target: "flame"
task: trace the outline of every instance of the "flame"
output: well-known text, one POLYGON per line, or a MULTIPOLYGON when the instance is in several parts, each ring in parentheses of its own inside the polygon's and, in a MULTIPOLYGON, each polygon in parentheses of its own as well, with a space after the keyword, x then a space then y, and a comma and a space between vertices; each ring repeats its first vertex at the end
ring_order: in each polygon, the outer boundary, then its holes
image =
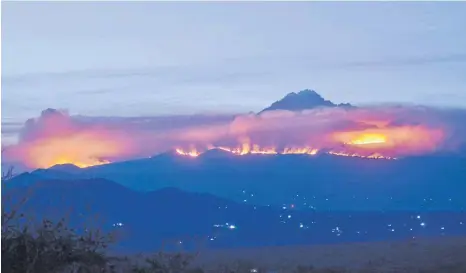
POLYGON ((318 149, 314 149, 310 147, 304 147, 300 148, 292 147, 285 147, 282 153, 280 154, 304 154, 315 155, 317 154, 319 150, 318 149))
POLYGON ((179 148, 175 149, 175 150, 177 154, 178 153, 180 155, 192 157, 196 157, 200 155, 200 151, 199 153, 195 148, 190 149, 192 150, 186 151, 185 151, 179 148))
POLYGON ((152 122, 127 121, 107 124, 105 119, 89 122, 74 118, 66 114, 47 110, 43 112, 39 118, 26 122, 19 143, 8 148, 4 155, 9 162, 20 162, 32 168, 45 168, 58 164, 70 163, 82 167, 86 167, 109 163, 109 161, 124 160, 156 154, 176 147, 176 153, 182 156, 197 157, 202 153, 211 149, 220 149, 235 155, 247 155, 251 154, 264 155, 288 154, 315 155, 326 153, 337 156, 358 157, 376 159, 393 159, 413 155, 419 155, 442 150, 460 148, 465 139, 454 126, 435 113, 406 109, 358 109, 349 110, 335 109, 321 109, 299 113, 275 112, 264 115, 246 115, 220 121, 191 124, 159 128, 152 124, 158 124, 158 118, 152 122), (183 145, 196 144, 191 146, 183 145))
POLYGON ((373 159, 381 159, 394 160, 398 158, 387 156, 382 155, 379 153, 375 153, 368 155, 364 155, 356 153, 337 152, 333 151, 329 151, 328 154, 338 156, 351 157, 355 157, 373 159))
MULTIPOLYGON (((319 153, 319 149, 308 147, 286 147, 281 151, 279 153, 275 147, 262 148, 258 145, 254 144, 251 150, 248 145, 243 145, 240 147, 235 148, 231 148, 223 146, 218 146, 208 145, 204 152, 213 149, 217 149, 221 150, 237 155, 257 154, 270 155, 274 155, 279 154, 283 155, 298 154, 317 155, 319 153)), ((330 151, 326 153, 328 154, 338 156, 351 157, 355 157, 373 159, 377 159, 394 160, 398 158, 385 155, 378 153, 365 154, 345 152, 341 151, 330 151)), ((176 153, 183 156, 196 157, 202 154, 202 153, 193 148, 189 150, 184 150, 180 148, 176 148, 176 153)))
POLYGON ((252 154, 277 154, 276 149, 274 147, 260 148, 260 146, 256 144, 254 146, 253 144, 253 149, 249 152, 252 154))

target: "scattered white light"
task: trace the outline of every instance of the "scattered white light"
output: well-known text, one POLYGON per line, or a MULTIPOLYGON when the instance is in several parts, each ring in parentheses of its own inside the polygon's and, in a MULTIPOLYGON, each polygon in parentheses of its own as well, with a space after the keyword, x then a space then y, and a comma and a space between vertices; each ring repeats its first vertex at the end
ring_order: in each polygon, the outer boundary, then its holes
POLYGON ((291 217, 291 215, 288 215, 287 218, 290 219, 291 217))
POLYGON ((115 227, 122 227, 123 225, 123 223, 119 222, 112 225, 115 227))
POLYGON ((232 230, 232 229, 236 229, 236 226, 234 225, 229 225, 228 228, 232 230))
POLYGON ((426 224, 423 222, 419 224, 422 226, 423 228, 426 224))
POLYGON ((336 233, 337 236, 340 236, 342 232, 339 227, 335 227, 337 228, 332 229, 332 233, 336 233))
POLYGON ((304 226, 301 222, 299 226, 301 228, 303 228, 304 226))
POLYGON ((249 271, 252 273, 256 273, 259 271, 255 268, 254 268, 249 271))
POLYGON ((419 219, 422 217, 419 215, 417 215, 416 218, 419 219))
POLYGON ((394 229, 389 230, 392 232, 393 232, 396 230, 394 229))
POLYGON ((446 228, 442 227, 441 226, 441 230, 444 230, 446 228))

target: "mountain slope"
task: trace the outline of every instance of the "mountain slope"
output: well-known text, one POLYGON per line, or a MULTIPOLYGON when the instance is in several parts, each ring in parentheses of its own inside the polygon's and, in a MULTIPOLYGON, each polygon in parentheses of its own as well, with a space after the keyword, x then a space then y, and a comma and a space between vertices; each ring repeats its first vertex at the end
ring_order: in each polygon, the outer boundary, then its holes
MULTIPOLYGON (((2 192, 2 197, 11 196, 10 200, 22 200, 24 196, 28 197, 20 210, 27 215, 34 215, 35 221, 40 221, 44 218, 56 220, 65 217, 69 223, 79 231, 85 228, 99 228, 105 231, 116 231, 118 236, 117 249, 123 249, 127 252, 152 251, 159 250, 163 243, 167 249, 188 249, 199 248, 199 244, 205 247, 229 247, 327 243, 405 239, 413 236, 466 235, 466 212, 456 212, 376 211, 361 212, 298 210, 290 206, 283 208, 277 208, 239 203, 211 195, 188 192, 173 188, 168 188, 146 193, 132 191, 111 181, 100 179, 67 181, 51 180, 27 187, 19 187, 2 192)), ((10 203, 3 203, 6 209, 11 208, 10 203)))
MULTIPOLYGON (((466 189, 466 158, 451 155, 445 156, 425 156, 406 158, 395 160, 381 160, 322 155, 311 156, 305 155, 270 155, 266 156, 256 155, 232 156, 221 151, 212 151, 195 158, 171 154, 165 154, 150 158, 104 165, 83 169, 81 173, 63 175, 51 170, 39 171, 40 177, 34 176, 35 181, 49 179, 71 179, 104 178, 118 183, 134 190, 149 191, 169 187, 174 187, 195 192, 203 192, 245 203, 280 206, 286 204, 295 203, 297 207, 313 207, 319 210, 365 210, 369 209, 392 210, 460 210, 466 208, 466 200, 462 197, 466 189)), ((22 184, 28 178, 23 178, 18 184, 22 184)), ((14 184, 17 178, 13 178, 9 183, 14 184)))

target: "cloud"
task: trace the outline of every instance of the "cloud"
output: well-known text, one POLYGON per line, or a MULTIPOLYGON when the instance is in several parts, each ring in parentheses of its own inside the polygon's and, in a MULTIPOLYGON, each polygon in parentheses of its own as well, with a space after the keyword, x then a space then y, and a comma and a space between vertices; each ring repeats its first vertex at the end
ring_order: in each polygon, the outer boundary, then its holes
POLYGON ((354 68, 361 67, 373 68, 384 67, 395 67, 414 66, 434 64, 447 63, 462 63, 466 62, 466 53, 458 53, 456 54, 437 55, 423 56, 418 56, 400 57, 392 58, 384 60, 373 60, 355 61, 344 63, 342 67, 354 68))
POLYGON ((200 150, 215 146, 225 146, 236 147, 246 142, 264 147, 273 147, 280 149, 287 147, 306 147, 363 153, 381 153, 391 156, 402 156, 440 151, 454 151, 465 145, 466 139, 465 110, 444 109, 409 106, 373 106, 361 108, 319 108, 300 112, 280 111, 265 112, 260 115, 211 115, 136 117, 104 117, 70 116, 66 111, 51 109, 44 110, 38 118, 28 120, 21 129, 18 143, 8 147, 4 155, 7 160, 23 163, 31 167, 47 167, 60 163, 73 163, 84 166, 94 165, 104 162, 151 156, 178 147, 188 148, 195 147, 200 150), (365 141, 365 139, 383 138, 383 143, 367 145, 347 145, 365 141))

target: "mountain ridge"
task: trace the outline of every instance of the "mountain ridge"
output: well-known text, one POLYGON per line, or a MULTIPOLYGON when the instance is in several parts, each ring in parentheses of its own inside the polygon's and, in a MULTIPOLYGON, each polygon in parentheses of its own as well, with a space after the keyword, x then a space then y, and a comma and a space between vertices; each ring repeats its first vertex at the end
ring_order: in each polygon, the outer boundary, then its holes
MULTIPOLYGON (((155 191, 143 193, 126 188, 115 182, 103 179, 86 179, 73 181, 53 180, 43 181, 34 185, 2 191, 2 197, 11 196, 10 200, 27 200, 21 205, 19 213, 36 216, 32 220, 42 221, 42 219, 59 220, 66 216, 67 223, 78 232, 84 232, 83 228, 88 228, 89 221, 98 225, 102 231, 123 234, 116 243, 115 250, 123 250, 127 252, 155 251, 163 245, 170 251, 181 247, 185 250, 196 249, 200 240, 206 248, 252 247, 275 245, 316 244, 407 239, 413 236, 433 236, 466 234, 465 226, 460 224, 466 216, 465 211, 433 211, 429 212, 409 211, 321 211, 310 209, 298 209, 291 206, 284 208, 262 206, 241 202, 237 202, 209 194, 202 194, 173 188, 165 188, 155 191), (429 222, 425 228, 415 216, 420 215, 429 222), (387 222, 397 228, 397 232, 392 232, 387 226, 387 222), (198 238, 191 241, 186 238, 198 238), (441 231, 440 226, 446 229, 441 231)), ((15 202, 3 204, 7 210, 15 202)))
POLYGON ((426 210, 451 209, 457 204, 457 209, 466 208, 466 200, 460 197, 461 189, 466 190, 466 185, 461 181, 466 181, 466 158, 458 156, 421 156, 404 158, 397 160, 382 160, 335 156, 331 155, 276 155, 272 156, 254 155, 233 156, 216 151, 211 153, 193 158, 174 154, 125 162, 121 162, 81 169, 80 173, 65 173, 54 170, 37 170, 28 175, 19 176, 9 180, 7 184, 14 185, 17 180, 19 185, 47 179, 60 179, 65 180, 99 178, 111 180, 131 189, 145 192, 168 187, 173 187, 189 191, 213 194, 217 196, 241 202, 246 199, 248 203, 279 206, 284 203, 289 203, 297 192, 303 197, 316 198, 312 205, 318 209, 337 210, 341 209, 362 210, 369 208, 390 209, 411 209, 426 210), (244 197, 242 190, 254 192, 254 197, 244 197), (459 189, 453 192, 442 190, 441 186, 459 189), (423 199, 432 198, 437 202, 427 204, 423 199), (398 202, 390 202, 390 195, 398 202), (332 202, 324 201, 331 196, 332 202), (425 190, 419 192, 420 187, 425 190), (449 199, 455 200, 454 204, 449 199))

